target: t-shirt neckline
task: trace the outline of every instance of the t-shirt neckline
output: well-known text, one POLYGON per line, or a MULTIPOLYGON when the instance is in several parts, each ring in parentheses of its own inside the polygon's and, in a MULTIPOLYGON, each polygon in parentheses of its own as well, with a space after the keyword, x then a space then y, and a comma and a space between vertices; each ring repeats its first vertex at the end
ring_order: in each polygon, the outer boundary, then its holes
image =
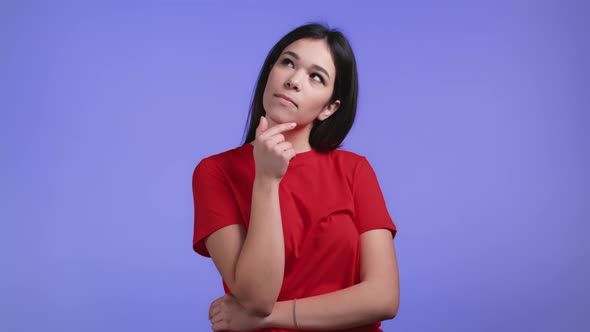
MULTIPOLYGON (((301 163, 306 161, 312 159, 320 154, 321 153, 317 151, 312 148, 311 150, 303 152, 297 153, 295 157, 290 161, 289 166, 301 164, 301 163)), ((250 154, 251 153, 253 152, 253 145, 249 143, 243 144, 250 154)))

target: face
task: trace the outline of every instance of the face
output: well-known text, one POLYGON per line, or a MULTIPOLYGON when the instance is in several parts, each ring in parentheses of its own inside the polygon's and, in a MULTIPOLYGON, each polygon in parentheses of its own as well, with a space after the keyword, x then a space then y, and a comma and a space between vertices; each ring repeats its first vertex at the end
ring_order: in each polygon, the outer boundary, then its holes
POLYGON ((263 95, 263 105, 268 119, 276 123, 295 122, 300 126, 310 127, 315 119, 324 120, 337 111, 341 101, 330 102, 334 86, 334 81, 336 73, 333 59, 328 45, 325 40, 300 39, 287 46, 273 65, 263 95))

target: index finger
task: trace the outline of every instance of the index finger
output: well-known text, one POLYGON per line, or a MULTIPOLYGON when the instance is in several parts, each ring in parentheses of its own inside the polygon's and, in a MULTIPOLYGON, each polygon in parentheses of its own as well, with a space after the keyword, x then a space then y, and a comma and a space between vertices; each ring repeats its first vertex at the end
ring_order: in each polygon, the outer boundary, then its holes
POLYGON ((296 124, 296 123, 292 122, 290 123, 285 123, 276 125, 269 129, 268 129, 258 136, 264 138, 267 137, 272 136, 291 129, 295 128, 296 124))

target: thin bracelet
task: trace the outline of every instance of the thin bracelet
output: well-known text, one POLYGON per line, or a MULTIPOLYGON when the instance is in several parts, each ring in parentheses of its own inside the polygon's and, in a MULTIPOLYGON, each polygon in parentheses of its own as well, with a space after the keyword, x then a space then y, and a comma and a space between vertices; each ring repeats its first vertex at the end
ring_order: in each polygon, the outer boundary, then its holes
POLYGON ((296 299, 294 299, 293 302, 293 319, 294 325, 297 330, 299 330, 299 327, 297 323, 296 316, 296 299))

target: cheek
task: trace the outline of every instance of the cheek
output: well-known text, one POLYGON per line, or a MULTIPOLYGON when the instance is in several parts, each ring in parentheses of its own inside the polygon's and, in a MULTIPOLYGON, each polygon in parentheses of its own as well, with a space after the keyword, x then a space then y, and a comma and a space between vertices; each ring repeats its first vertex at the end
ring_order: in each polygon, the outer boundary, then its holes
POLYGON ((280 79, 281 73, 279 69, 278 68, 274 68, 270 70, 269 76, 267 82, 267 86, 273 86, 277 84, 280 79))
POLYGON ((314 93, 309 95, 308 99, 307 108, 315 112, 321 112, 323 109, 328 103, 330 99, 331 95, 325 91, 318 91, 314 93))
POLYGON ((274 80, 272 74, 270 74, 265 86, 263 94, 263 105, 265 108, 266 110, 266 104, 268 100, 272 90, 274 80))
POLYGON ((276 89, 278 82, 279 78, 275 70, 272 70, 270 73, 268 78, 266 84, 264 91, 264 96, 266 97, 267 94, 272 93, 270 92, 274 89, 276 89))

